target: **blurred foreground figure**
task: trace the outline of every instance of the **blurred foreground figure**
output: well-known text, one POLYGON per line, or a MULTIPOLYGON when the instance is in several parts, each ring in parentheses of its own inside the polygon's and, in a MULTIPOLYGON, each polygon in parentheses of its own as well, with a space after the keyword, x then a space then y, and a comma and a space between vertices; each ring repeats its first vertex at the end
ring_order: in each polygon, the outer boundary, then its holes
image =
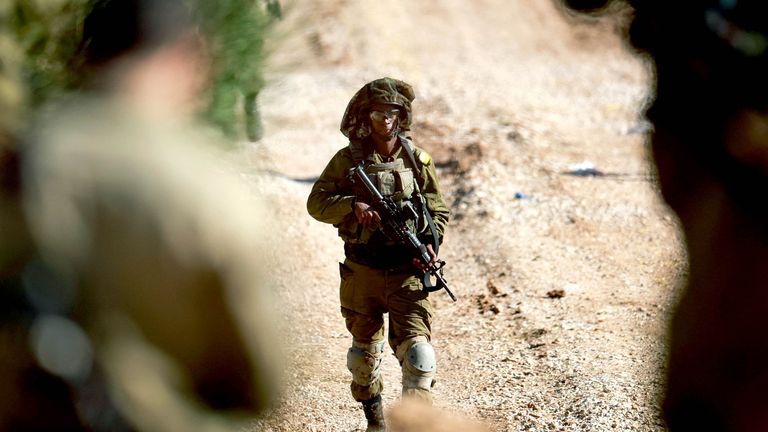
POLYGON ((389 411, 389 417, 388 432, 489 432, 490 429, 480 422, 461 417, 453 413, 447 412, 422 401, 413 399, 408 399, 400 402, 389 411))
POLYGON ((89 90, 45 109, 25 135, 9 123, 0 121, 0 328, 0 430, 191 431, 235 430, 242 420, 264 408, 275 389, 276 349, 270 337, 259 258, 260 219, 254 195, 246 190, 226 155, 215 153, 190 118, 207 73, 198 37, 180 1, 98 1, 84 26, 85 72, 89 74, 89 90))
MULTIPOLYGON (((656 70, 656 96, 646 115, 654 125, 652 147, 663 195, 680 220, 684 231, 690 263, 690 276, 672 323, 664 411, 671 431, 767 431, 768 427, 768 263, 768 206, 761 192, 768 190, 768 25, 764 0, 699 0, 693 1, 629 0, 636 12, 629 33, 632 46, 650 55, 656 70)), ((569 0, 570 6, 583 10, 601 7, 605 2, 569 0)))

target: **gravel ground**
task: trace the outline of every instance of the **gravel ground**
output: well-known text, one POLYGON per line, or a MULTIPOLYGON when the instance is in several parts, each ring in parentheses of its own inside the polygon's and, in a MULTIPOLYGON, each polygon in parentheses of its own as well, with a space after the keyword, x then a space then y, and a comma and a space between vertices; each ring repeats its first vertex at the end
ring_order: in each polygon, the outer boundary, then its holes
MULTIPOLYGON (((457 424, 459 417, 482 423, 488 431, 665 431, 658 406, 665 347, 665 328, 679 278, 687 271, 677 222, 658 197, 644 139, 647 126, 638 116, 648 92, 647 70, 640 61, 625 52, 610 23, 581 24, 566 19, 554 6, 543 0, 439 0, 378 2, 318 0, 287 5, 268 86, 261 96, 266 134, 261 142, 243 149, 253 168, 242 176, 272 204, 274 249, 264 252, 271 265, 285 353, 285 387, 274 408, 252 424, 249 431, 364 431, 362 411, 349 394, 345 357, 351 342, 339 313, 337 261, 342 260, 342 245, 332 227, 312 220, 304 207, 312 182, 336 150, 347 144, 337 127, 347 101, 363 83, 385 75, 403 79, 416 87, 414 138, 435 160, 453 216, 442 251, 448 280, 459 299, 455 304, 443 293, 432 294, 437 310, 433 341, 439 357, 435 407, 453 420, 445 430, 470 430, 457 424)), ((386 407, 395 407, 399 398, 399 367, 394 356, 384 358, 386 407)))

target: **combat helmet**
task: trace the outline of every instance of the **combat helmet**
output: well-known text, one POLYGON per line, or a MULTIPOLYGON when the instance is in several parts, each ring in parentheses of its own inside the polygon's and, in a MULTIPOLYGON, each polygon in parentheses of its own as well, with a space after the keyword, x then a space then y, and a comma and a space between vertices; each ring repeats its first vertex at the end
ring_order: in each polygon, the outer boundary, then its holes
POLYGON ((358 139, 368 136, 371 132, 367 116, 370 106, 374 104, 390 104, 400 106, 405 113, 401 113, 399 127, 402 132, 410 129, 412 119, 411 104, 415 97, 412 86, 400 80, 384 77, 367 83, 359 90, 355 94, 349 102, 343 116, 340 127, 341 132, 350 139, 358 139))

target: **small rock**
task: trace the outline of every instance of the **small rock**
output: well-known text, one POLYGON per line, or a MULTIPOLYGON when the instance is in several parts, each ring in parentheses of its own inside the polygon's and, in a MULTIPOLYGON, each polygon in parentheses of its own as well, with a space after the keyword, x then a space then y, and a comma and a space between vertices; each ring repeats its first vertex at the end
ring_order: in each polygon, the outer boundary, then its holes
POLYGON ((555 289, 548 292, 547 293, 547 297, 552 298, 560 298, 565 297, 565 290, 561 289, 555 289))

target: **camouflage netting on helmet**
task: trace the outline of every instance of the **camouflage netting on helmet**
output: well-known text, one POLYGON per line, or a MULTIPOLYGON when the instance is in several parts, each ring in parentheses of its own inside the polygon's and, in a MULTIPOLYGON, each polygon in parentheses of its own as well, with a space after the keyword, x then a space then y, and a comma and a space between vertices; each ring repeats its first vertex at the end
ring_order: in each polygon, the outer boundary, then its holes
POLYGON ((397 105, 405 109, 405 114, 400 116, 400 131, 409 130, 412 118, 411 109, 411 102, 416 98, 412 86, 400 80, 384 77, 367 83, 354 95, 348 104, 341 122, 340 129, 345 136, 351 139, 364 137, 370 134, 367 117, 370 106, 374 104, 388 104, 397 105))

